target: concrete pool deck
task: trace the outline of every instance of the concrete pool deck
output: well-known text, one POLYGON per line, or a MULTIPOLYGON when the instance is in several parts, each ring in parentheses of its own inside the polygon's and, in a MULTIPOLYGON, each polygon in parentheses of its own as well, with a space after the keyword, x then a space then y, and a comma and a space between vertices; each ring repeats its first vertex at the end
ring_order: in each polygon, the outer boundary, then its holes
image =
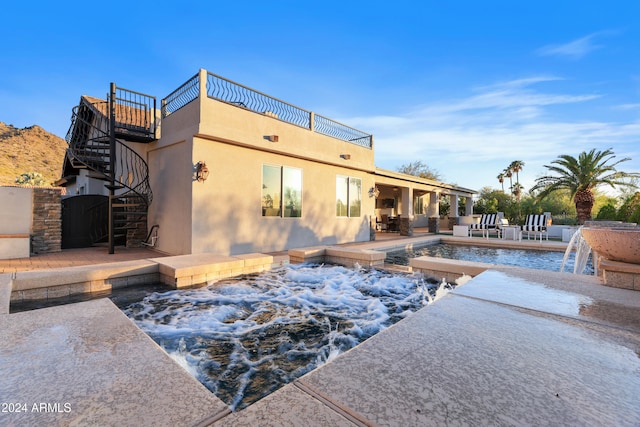
MULTIPOLYGON (((431 305, 391 327, 348 352, 241 411, 234 413, 177 364, 107 299, 103 299, 19 313, 0 315, 3 339, 0 345, 0 396, 8 411, 0 412, 0 425, 299 425, 579 425, 636 425, 640 424, 640 292, 601 286, 599 278, 515 268, 497 268, 484 272, 431 305)), ((389 247, 400 243, 398 239, 352 245, 389 247)), ((404 244, 416 242, 422 238, 400 239, 404 244)))

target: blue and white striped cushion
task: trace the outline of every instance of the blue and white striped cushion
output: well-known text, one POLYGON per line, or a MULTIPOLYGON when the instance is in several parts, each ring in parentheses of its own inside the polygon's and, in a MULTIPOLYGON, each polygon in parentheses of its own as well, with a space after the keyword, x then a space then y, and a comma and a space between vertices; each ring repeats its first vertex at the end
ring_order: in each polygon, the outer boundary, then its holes
POLYGON ((495 214, 482 214, 481 218, 479 223, 471 224, 471 228, 474 229, 484 229, 491 228, 496 226, 497 218, 497 214, 493 213, 495 214))
POLYGON ((521 227, 523 231, 544 231, 546 228, 546 219, 545 215, 537 215, 532 214, 527 216, 525 220, 525 224, 521 227))

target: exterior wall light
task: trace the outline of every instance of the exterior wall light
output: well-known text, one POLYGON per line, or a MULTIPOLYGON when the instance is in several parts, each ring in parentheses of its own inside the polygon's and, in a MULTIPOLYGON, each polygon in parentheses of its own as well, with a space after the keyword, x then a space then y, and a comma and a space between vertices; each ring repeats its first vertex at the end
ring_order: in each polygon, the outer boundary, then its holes
POLYGON ((376 187, 371 187, 368 192, 370 198, 376 197, 374 198, 376 198, 379 196, 380 192, 378 188, 376 187))
POLYGON ((196 168, 195 175, 196 181, 200 182, 204 182, 208 177, 209 173, 209 171, 204 161, 199 161, 196 165, 195 170, 196 168))
POLYGON ((279 140, 279 136, 277 135, 266 135, 268 136, 264 136, 264 140, 265 139, 271 142, 278 142, 279 140))
POLYGON ((345 160, 349 160, 351 157, 351 155, 349 154, 341 154, 340 157, 345 160))

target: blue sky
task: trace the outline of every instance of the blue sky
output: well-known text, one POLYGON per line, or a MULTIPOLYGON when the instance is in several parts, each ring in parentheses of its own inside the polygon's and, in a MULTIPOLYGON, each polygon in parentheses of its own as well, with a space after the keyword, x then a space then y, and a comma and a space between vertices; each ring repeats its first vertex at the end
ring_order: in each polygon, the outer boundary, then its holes
POLYGON ((469 188, 501 187, 495 177, 515 159, 526 163, 519 177, 526 191, 560 153, 577 156, 583 150, 612 148, 618 157, 632 157, 620 169, 640 173, 640 1, 597 1, 393 1, 240 1, 230 2, 170 3, 165 1, 51 2, 36 5, 29 2, 10 2, 3 6, 3 62, 0 66, 0 121, 20 127, 37 124, 63 138, 69 126, 71 110, 82 94, 104 97, 112 81, 123 87, 163 98, 202 68, 267 94, 375 135, 376 166, 392 170, 417 159, 441 173, 444 181, 469 188))

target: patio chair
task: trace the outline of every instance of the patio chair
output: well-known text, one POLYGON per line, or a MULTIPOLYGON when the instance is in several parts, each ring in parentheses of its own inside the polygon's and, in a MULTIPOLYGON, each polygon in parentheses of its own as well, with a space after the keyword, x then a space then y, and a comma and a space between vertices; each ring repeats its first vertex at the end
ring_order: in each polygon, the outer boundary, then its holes
POLYGON ((388 231, 389 229, 389 219, 387 214, 382 214, 381 216, 381 220, 379 224, 380 230, 388 231))
POLYGON ((546 214, 530 214, 526 216, 524 224, 522 228, 523 233, 527 233, 527 238, 529 241, 532 233, 535 241, 537 235, 539 235, 541 242, 544 235, 548 241, 547 225, 550 221, 550 215, 546 214))
POLYGON ((482 214, 479 223, 475 223, 470 225, 469 230, 469 236, 472 237, 474 231, 481 231, 483 237, 489 238, 490 231, 496 232, 497 236, 500 236, 502 230, 499 226, 504 215, 501 211, 497 213, 489 214, 482 214))
POLYGON ((392 232, 399 232, 399 217, 387 217, 387 231, 392 232))

